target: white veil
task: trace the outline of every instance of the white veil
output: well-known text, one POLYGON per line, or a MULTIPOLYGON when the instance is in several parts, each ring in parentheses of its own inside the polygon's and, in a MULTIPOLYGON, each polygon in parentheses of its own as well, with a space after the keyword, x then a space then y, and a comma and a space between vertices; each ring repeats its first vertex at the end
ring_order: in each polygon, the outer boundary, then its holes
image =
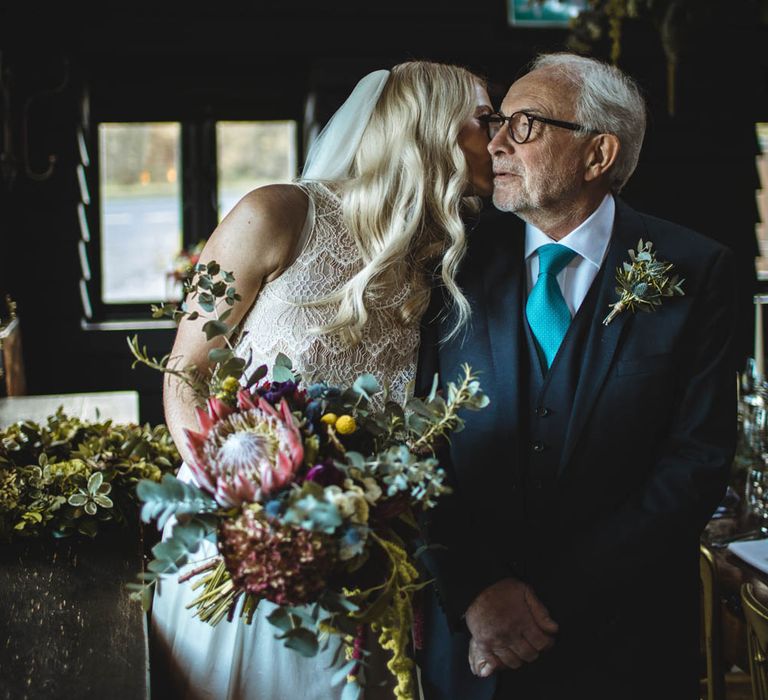
POLYGON ((363 77, 357 84, 348 98, 334 114, 311 145, 299 181, 316 180, 337 181, 348 177, 364 131, 368 124, 370 117, 390 74, 389 70, 377 70, 363 77))

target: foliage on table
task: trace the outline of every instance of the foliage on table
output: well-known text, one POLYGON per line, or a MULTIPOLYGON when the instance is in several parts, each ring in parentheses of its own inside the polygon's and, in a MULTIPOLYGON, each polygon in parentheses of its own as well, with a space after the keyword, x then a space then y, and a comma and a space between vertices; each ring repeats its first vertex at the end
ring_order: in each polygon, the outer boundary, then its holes
POLYGON ((142 478, 159 482, 164 474, 175 472, 180 462, 180 456, 165 426, 115 424, 110 420, 91 422, 68 416, 60 408, 44 422, 20 421, 0 431, 0 541, 7 542, 18 538, 42 536, 65 537, 77 533, 93 537, 107 521, 124 525, 130 515, 137 512, 135 486, 142 478))

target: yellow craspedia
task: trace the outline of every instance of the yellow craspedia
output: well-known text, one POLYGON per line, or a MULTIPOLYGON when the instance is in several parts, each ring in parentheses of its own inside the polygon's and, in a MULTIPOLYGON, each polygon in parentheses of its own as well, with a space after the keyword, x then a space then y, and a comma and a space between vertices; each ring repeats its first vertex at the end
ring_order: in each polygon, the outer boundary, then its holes
POLYGON ((341 415, 336 421, 335 427, 337 432, 341 434, 352 434, 357 428, 356 421, 352 416, 346 415, 341 415))
POLYGON ((221 385, 222 390, 229 393, 233 393, 239 389, 240 385, 237 379, 232 376, 228 376, 230 377, 225 378, 221 385))
POLYGON ((326 424, 331 426, 335 425, 338 418, 336 414, 332 413, 326 413, 321 417, 321 421, 326 424))

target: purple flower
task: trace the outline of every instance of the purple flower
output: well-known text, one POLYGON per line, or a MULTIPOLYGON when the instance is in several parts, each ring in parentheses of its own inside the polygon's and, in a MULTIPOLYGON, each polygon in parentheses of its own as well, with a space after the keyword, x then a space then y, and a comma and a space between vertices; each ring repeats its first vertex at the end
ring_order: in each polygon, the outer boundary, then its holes
POLYGON ((288 397, 293 395, 297 388, 297 383, 293 381, 287 381, 285 382, 272 382, 267 390, 263 392, 259 391, 268 402, 275 405, 284 397, 288 397))
POLYGON ((327 460, 317 464, 310 469, 306 476, 306 480, 315 482, 323 486, 329 486, 333 485, 340 486, 344 480, 344 474, 334 466, 331 460, 327 460))

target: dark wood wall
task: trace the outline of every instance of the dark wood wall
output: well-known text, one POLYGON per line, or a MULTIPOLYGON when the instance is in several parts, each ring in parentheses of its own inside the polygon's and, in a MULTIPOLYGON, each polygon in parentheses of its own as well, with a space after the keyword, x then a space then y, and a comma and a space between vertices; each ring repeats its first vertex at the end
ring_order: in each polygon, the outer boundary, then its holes
MULTIPOLYGON (((20 131, 20 108, 26 96, 58 83, 67 61, 71 75, 64 90, 36 101, 29 120, 30 161, 39 171, 51 152, 58 157, 50 180, 35 182, 20 173, 12 189, 0 188, 0 290, 10 292, 19 305, 30 394, 136 388, 141 392, 141 418, 160 422, 160 376, 148 369, 132 369, 123 331, 82 331, 79 280, 76 164, 80 90, 88 86, 92 120, 178 120, 204 116, 223 119, 303 118, 305 97, 314 91, 325 117, 360 76, 370 70, 417 57, 462 64, 488 77, 493 98, 500 99, 506 87, 538 51, 561 50, 568 35, 562 30, 508 28, 503 0, 413 1, 393 0, 383 4, 286 2, 212 3, 200 9, 131 3, 112 9, 103 4, 90 9, 65 3, 56 8, 0 7, 0 48, 3 64, 12 70, 13 129, 20 131)), ((650 26, 639 22, 627 28, 621 65, 641 81, 652 109, 644 156, 624 195, 631 205, 701 230, 736 249, 742 265, 742 355, 750 348, 749 297, 756 284, 750 265, 755 254, 755 120, 768 121, 765 26, 758 22, 754 4, 745 1, 741 10, 693 29, 693 45, 678 67, 676 117, 666 112, 666 69, 659 39, 650 26)), ((171 347, 172 330, 146 330, 139 333, 151 352, 162 354, 171 347)))

